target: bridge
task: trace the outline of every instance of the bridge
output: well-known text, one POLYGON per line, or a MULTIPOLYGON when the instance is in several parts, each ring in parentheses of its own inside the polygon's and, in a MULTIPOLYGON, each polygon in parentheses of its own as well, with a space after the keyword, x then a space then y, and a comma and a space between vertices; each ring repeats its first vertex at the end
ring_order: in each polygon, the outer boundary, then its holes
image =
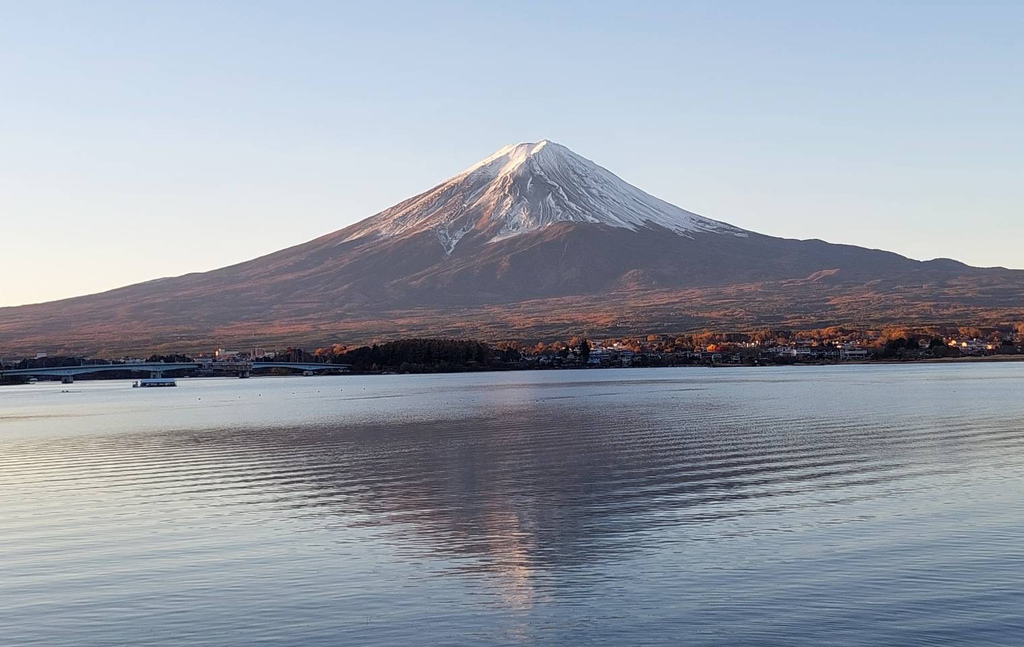
POLYGON ((336 364, 289 362, 253 362, 231 361, 222 362, 140 363, 118 364, 101 364, 0 370, 0 378, 16 376, 27 377, 60 377, 63 383, 73 383, 74 376, 106 372, 123 371, 142 373, 149 373, 150 377, 162 377, 164 372, 198 370, 236 373, 240 378, 248 378, 253 371, 269 369, 286 369, 312 373, 330 370, 348 371, 350 365, 336 364))

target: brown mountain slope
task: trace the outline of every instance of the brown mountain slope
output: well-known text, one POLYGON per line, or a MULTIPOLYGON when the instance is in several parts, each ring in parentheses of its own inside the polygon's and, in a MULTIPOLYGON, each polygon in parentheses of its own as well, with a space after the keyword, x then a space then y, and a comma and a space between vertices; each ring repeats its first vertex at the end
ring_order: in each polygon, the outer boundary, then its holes
POLYGON ((607 171, 555 144, 543 142, 509 147, 441 185, 362 222, 310 242, 216 271, 147 282, 90 296, 0 310, 0 354, 16 354, 43 350, 99 353, 206 349, 228 345, 320 344, 335 341, 355 342, 410 334, 537 338, 586 332, 593 335, 680 331, 707 326, 741 328, 763 325, 814 326, 844 323, 990 323, 1024 319, 1024 271, 973 268, 950 260, 918 262, 887 252, 813 241, 786 240, 752 233, 681 210, 639 191, 607 171))

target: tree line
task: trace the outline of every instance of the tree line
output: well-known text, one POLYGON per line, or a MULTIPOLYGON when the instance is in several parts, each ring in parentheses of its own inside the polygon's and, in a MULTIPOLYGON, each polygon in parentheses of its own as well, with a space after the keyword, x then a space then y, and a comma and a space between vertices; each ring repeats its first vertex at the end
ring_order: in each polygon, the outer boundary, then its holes
POLYGON ((311 353, 298 348, 288 348, 275 354, 275 361, 311 362, 349 365, 353 372, 397 371, 404 372, 431 372, 506 367, 522 360, 522 354, 517 348, 504 345, 494 347, 476 340, 413 338, 352 348, 337 345, 317 349, 311 353))

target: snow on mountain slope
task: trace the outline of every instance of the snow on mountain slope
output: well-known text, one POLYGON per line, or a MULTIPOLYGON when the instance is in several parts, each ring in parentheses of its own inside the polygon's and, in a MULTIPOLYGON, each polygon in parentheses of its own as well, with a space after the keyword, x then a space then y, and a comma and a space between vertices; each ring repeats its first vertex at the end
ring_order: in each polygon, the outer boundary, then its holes
POLYGON ((635 230, 642 227, 661 226, 685 237, 700 231, 745 237, 747 231, 691 213, 652 196, 634 187, 604 168, 554 142, 543 140, 536 143, 524 143, 507 146, 435 188, 405 201, 354 226, 347 232, 346 241, 369 236, 396 237, 432 231, 446 254, 451 254, 462 239, 471 234, 483 236, 484 241, 493 242, 536 230, 558 222, 590 223, 635 230))

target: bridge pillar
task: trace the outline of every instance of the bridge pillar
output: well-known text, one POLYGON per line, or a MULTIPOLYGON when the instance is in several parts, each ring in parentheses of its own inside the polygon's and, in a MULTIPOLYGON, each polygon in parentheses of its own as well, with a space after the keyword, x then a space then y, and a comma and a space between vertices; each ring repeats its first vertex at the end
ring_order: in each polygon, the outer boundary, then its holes
POLYGON ((71 375, 64 375, 66 376, 62 376, 61 381, 62 384, 70 384, 74 383, 74 377, 71 375))

